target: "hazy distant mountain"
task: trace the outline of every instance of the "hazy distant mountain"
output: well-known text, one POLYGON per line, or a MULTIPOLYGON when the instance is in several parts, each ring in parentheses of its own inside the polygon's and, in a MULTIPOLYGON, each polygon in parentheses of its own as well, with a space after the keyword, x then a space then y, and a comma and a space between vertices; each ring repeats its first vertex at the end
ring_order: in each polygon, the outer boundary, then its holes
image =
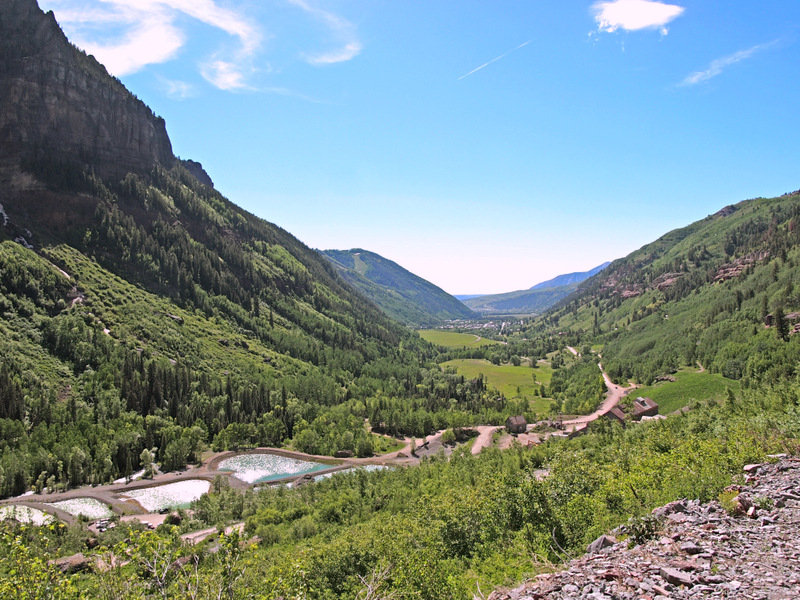
POLYGON ((329 250, 321 251, 338 269, 344 278, 374 302, 389 316, 400 322, 417 327, 431 325, 450 319, 471 318, 477 316, 461 302, 440 288, 410 272, 394 262, 375 253, 359 249, 350 250, 329 250))
POLYGON ((604 263, 586 272, 578 272, 560 275, 550 280, 537 284, 529 289, 501 294, 478 296, 461 296, 459 299, 472 310, 482 313, 509 314, 525 314, 540 313, 555 305, 558 301, 575 291, 580 283, 598 273, 608 266, 609 262, 604 263))
POLYGON ((611 264, 608 261, 586 272, 576 272, 557 276, 547 281, 535 285, 529 290, 537 290, 571 285, 579 283, 598 273, 611 264))

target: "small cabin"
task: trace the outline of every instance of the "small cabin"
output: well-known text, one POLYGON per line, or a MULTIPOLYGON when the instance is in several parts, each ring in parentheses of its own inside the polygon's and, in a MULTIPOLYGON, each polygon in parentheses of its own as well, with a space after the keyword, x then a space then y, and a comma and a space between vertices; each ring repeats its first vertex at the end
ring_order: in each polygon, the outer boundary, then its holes
POLYGON ((623 404, 615 406, 603 415, 612 420, 616 420, 624 424, 627 420, 638 421, 645 417, 653 417, 658 415, 658 404, 651 399, 644 397, 638 397, 628 406, 623 404))
POLYGON ((658 404, 651 399, 646 397, 639 397, 634 400, 632 407, 633 409, 633 416, 634 420, 639 420, 645 416, 656 416, 658 413, 658 404))
POLYGON ((520 415, 521 416, 514 416, 507 418, 505 424, 506 430, 510 433, 514 434, 525 433, 527 429, 527 423, 525 417, 520 415))
POLYGON ((603 415, 610 420, 616 420, 622 423, 624 423, 626 419, 626 414, 620 406, 615 406, 603 415))

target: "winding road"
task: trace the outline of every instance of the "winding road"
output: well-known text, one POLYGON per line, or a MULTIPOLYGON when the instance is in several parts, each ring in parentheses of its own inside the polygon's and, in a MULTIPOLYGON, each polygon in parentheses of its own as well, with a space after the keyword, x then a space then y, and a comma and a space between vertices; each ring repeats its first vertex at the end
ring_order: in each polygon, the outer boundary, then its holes
POLYGON ((602 363, 597 363, 607 388, 606 398, 595 411, 587 415, 568 420, 561 421, 566 429, 571 426, 573 430, 589 423, 604 415, 620 402, 624 396, 637 387, 634 383, 625 388, 614 383, 603 369, 602 363))

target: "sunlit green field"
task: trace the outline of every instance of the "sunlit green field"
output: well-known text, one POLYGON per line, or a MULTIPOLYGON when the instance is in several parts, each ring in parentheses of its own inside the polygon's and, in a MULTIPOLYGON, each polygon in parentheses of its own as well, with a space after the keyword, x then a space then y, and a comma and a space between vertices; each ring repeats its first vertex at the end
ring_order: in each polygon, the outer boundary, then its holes
POLYGON ((449 367, 455 367, 458 373, 469 379, 476 378, 480 374, 484 374, 488 385, 498 390, 507 398, 526 397, 532 402, 532 409, 536 412, 545 412, 549 409, 550 401, 534 395, 534 390, 539 388, 539 384, 534 382, 534 375, 537 382, 548 384, 552 375, 552 371, 549 366, 541 365, 535 369, 528 366, 496 365, 481 359, 456 359, 441 364, 442 368, 449 367))
POLYGON ((724 378, 720 374, 687 370, 682 370, 675 374, 677 382, 658 382, 653 385, 640 388, 631 393, 631 395, 649 397, 659 404, 659 414, 667 414, 683 407, 695 400, 722 399, 727 395, 727 389, 731 388, 734 393, 739 393, 740 385, 738 381, 724 378))
POLYGON ((423 339, 436 345, 452 348, 475 347, 500 344, 498 341, 485 339, 477 335, 437 330, 420 330, 419 333, 423 339))

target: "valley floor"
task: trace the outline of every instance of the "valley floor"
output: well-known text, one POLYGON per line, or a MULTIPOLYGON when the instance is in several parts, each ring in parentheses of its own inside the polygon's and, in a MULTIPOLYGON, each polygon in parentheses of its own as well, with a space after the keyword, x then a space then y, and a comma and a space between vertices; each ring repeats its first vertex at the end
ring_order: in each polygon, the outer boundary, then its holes
MULTIPOLYGON (((123 497, 127 492, 194 480, 212 481, 221 475, 227 479, 232 488, 244 490, 251 485, 236 478, 232 472, 219 469, 219 464, 226 459, 243 452, 217 452, 204 460, 202 464, 178 472, 160 473, 150 479, 96 486, 86 486, 58 493, 39 495, 29 495, 0 501, 0 506, 7 505, 26 506, 44 511, 67 523, 76 522, 75 516, 50 505, 56 502, 81 498, 95 499, 109 506, 114 513, 129 519, 136 519, 146 524, 157 525, 163 521, 163 515, 149 512, 135 500, 123 497)), ((454 447, 442 443, 444 429, 421 439, 404 438, 402 449, 388 454, 366 458, 333 459, 329 456, 322 456, 275 448, 260 448, 246 452, 267 453, 307 461, 321 461, 330 464, 330 468, 318 471, 318 475, 364 465, 411 466, 418 464, 422 458, 437 454, 441 449, 448 455, 454 447)), ((528 425, 528 432, 515 436, 508 434, 501 425, 482 425, 475 428, 479 435, 471 441, 471 454, 477 454, 486 448, 494 446, 503 449, 510 448, 515 441, 524 445, 541 443, 548 435, 530 432, 534 425, 528 425)), ((599 408, 591 414, 564 421, 565 431, 571 432, 585 427, 617 405, 627 393, 637 386, 633 385, 624 388, 613 383, 598 362, 608 389, 606 398, 599 408)), ((274 480, 270 484, 284 484, 303 479, 303 474, 298 474, 274 480)))

